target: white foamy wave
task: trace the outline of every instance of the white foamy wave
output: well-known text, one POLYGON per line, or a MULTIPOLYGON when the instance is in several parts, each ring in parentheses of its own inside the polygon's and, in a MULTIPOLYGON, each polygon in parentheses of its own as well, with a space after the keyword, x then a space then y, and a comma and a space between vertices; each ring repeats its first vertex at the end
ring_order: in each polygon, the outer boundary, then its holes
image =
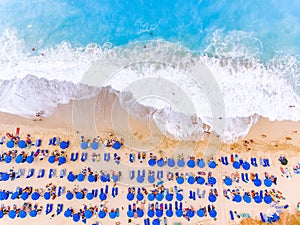
MULTIPOLYGON (((207 49, 213 56, 195 54, 182 46, 160 40, 141 43, 131 43, 122 47, 114 48, 108 43, 102 46, 92 44, 85 47, 74 47, 67 43, 63 43, 53 48, 31 50, 24 41, 19 40, 16 33, 7 30, 0 39, 1 47, 0 55, 1 101, 0 111, 7 112, 24 116, 32 116, 36 111, 44 110, 48 116, 58 104, 64 104, 75 98, 88 98, 95 95, 99 89, 80 84, 91 66, 99 64, 102 70, 112 72, 111 68, 117 68, 102 85, 109 86, 118 91, 127 91, 131 85, 150 78, 163 81, 153 85, 146 85, 149 89, 149 98, 140 95, 133 91, 132 95, 120 96, 120 100, 124 108, 131 112, 132 101, 136 99, 142 104, 134 106, 147 108, 135 108, 139 118, 145 116, 149 119, 154 119, 161 130, 176 139, 192 139, 203 136, 202 123, 210 124, 213 128, 211 103, 199 84, 189 75, 194 65, 201 62, 210 70, 221 92, 224 103, 224 128, 221 132, 223 140, 232 141, 247 134, 259 115, 274 120, 300 120, 300 100, 297 94, 299 90, 299 60, 294 57, 275 59, 266 65, 261 63, 255 56, 260 54, 261 48, 259 40, 254 40, 251 45, 256 46, 251 51, 244 46, 244 39, 240 39, 236 48, 232 43, 233 38, 229 36, 225 38, 224 45, 220 44, 221 40, 217 34, 207 49), (183 104, 179 96, 184 96, 193 107, 183 104), (167 80, 171 89, 164 88, 167 80), (150 95, 153 90, 161 96, 150 95), (191 118, 197 118, 197 123, 191 118)), ((233 37, 241 35, 251 40, 252 35, 233 33, 233 37)), ((95 69, 94 76, 99 75, 95 69)))
POLYGON ((85 47, 73 47, 70 43, 64 42, 52 48, 40 49, 33 46, 28 46, 24 40, 18 38, 18 35, 16 31, 7 29, 3 33, 0 38, 0 63, 1 79, 22 78, 30 74, 48 79, 54 79, 62 81, 66 80, 76 83, 80 82, 85 73, 98 58, 103 54, 103 50, 110 46, 107 42, 103 47, 93 44, 91 44, 85 47))
POLYGON ((75 84, 66 81, 48 80, 44 78, 37 78, 36 76, 28 75, 23 78, 17 78, 10 80, 0 80, 0 111, 18 115, 25 117, 33 117, 36 112, 44 111, 45 116, 49 116, 59 104, 66 104, 70 102, 70 100, 77 99, 84 99, 93 97, 98 93, 99 89, 94 87, 89 87, 83 84, 75 84))

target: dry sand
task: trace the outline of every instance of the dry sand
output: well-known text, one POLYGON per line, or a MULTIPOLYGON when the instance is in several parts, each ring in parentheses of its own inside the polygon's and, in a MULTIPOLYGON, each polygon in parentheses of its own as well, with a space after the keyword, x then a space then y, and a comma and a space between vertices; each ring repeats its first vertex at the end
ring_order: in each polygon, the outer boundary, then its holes
MULTIPOLYGON (((128 171, 134 167, 147 168, 147 162, 141 164, 137 162, 133 164, 128 164, 128 154, 139 149, 159 155, 166 156, 175 156, 180 153, 201 157, 208 145, 209 137, 205 140, 197 143, 191 142, 178 142, 163 136, 154 124, 132 118, 116 104, 113 121, 122 124, 116 126, 110 122, 111 109, 102 108, 95 114, 94 106, 96 99, 92 99, 88 101, 77 102, 59 106, 50 118, 44 118, 40 121, 35 121, 4 113, 0 113, 0 135, 9 132, 14 132, 16 127, 21 127, 21 137, 25 137, 26 133, 30 133, 34 140, 40 137, 44 142, 41 148, 54 150, 58 147, 49 147, 47 141, 54 136, 58 136, 63 140, 70 140, 71 144, 68 150, 67 156, 72 152, 80 152, 79 145, 80 136, 83 135, 89 138, 99 135, 104 138, 116 127, 119 129, 117 135, 124 138, 125 147, 117 153, 123 158, 121 165, 101 163, 100 166, 89 163, 69 162, 63 166, 51 165, 46 161, 29 164, 2 164, 1 171, 7 170, 13 166, 17 169, 34 167, 36 171, 40 168, 46 168, 46 177, 50 168, 57 168, 57 174, 62 167, 78 173, 80 169, 87 165, 97 169, 103 166, 106 170, 122 170, 124 179, 119 185, 119 195, 116 200, 110 196, 107 202, 108 208, 124 207, 119 218, 112 220, 107 217, 102 222, 99 218, 88 219, 88 225, 98 221, 105 225, 120 223, 126 225, 128 220, 126 215, 128 202, 126 200, 127 187, 134 184, 125 179, 128 175, 128 171), (82 107, 89 110, 81 111, 82 107), (129 124, 129 129, 124 124, 129 124)), ((268 168, 262 167, 251 169, 262 177, 265 171, 278 176, 278 184, 275 189, 282 191, 286 197, 285 204, 289 204, 289 213, 295 213, 297 203, 300 199, 299 195, 300 175, 293 175, 293 179, 288 179, 280 175, 280 164, 277 159, 281 153, 289 158, 289 169, 299 161, 300 131, 300 122, 284 121, 276 121, 272 122, 262 117, 257 124, 251 129, 248 136, 234 144, 223 144, 219 146, 220 150, 215 157, 216 161, 220 156, 238 152, 241 158, 248 159, 252 156, 269 158, 272 166, 268 168)), ((249 213, 252 218, 258 218, 261 211, 267 212, 269 207, 263 203, 259 205, 242 203, 238 204, 224 198, 220 198, 215 205, 218 212, 218 221, 213 221, 208 217, 202 220, 195 216, 189 223, 183 218, 168 218, 168 225, 178 221, 184 224, 241 224, 241 220, 230 221, 229 210, 235 210, 239 213, 249 213)), ((51 212, 48 216, 43 213, 35 218, 10 220, 7 216, 0 221, 0 225, 13 224, 21 224, 28 223, 32 225, 43 224, 55 224, 60 225, 73 224, 72 219, 66 218, 61 214, 50 219, 51 212)), ((10 182, 1 182, 0 187, 6 189, 13 190, 18 186, 23 187, 30 185, 36 188, 44 187, 50 179, 28 179, 23 178, 10 182)), ((63 203, 66 210, 70 205, 75 209, 82 208, 83 204, 100 205, 99 197, 91 201, 85 200, 76 200, 68 201, 63 197, 58 197, 53 201, 55 213, 57 203, 63 203)), ((224 186, 221 181, 221 176, 233 172, 232 166, 227 167, 220 165, 212 172, 218 181, 217 186, 220 197, 224 186)), ((195 202, 188 199, 188 190, 196 190, 197 186, 184 184, 185 195, 184 204, 188 206, 192 205, 196 207, 208 205, 207 199, 195 202)), ((71 190, 74 185, 65 179, 53 178, 52 182, 58 186, 62 185, 71 190)), ((77 182, 80 187, 85 187, 89 189, 104 187, 103 183, 92 184, 87 182, 81 183, 77 182)), ((246 185, 240 182, 237 187, 250 191, 255 188, 252 184, 246 185)), ((5 205, 22 204, 21 200, 10 200, 3 202, 5 205)), ((135 219, 132 224, 144 224, 142 219, 135 219)), ((41 199, 37 202, 45 207, 47 200, 41 199)), ((176 185, 175 182, 165 181, 166 186, 176 185)), ((113 149, 103 149, 99 151, 109 151, 113 154, 113 149)), ((184 169, 184 172, 197 172, 191 169, 184 169)), ((260 223, 252 221, 251 225, 260 223)), ((3 152, 7 148, 2 148, 3 152)))

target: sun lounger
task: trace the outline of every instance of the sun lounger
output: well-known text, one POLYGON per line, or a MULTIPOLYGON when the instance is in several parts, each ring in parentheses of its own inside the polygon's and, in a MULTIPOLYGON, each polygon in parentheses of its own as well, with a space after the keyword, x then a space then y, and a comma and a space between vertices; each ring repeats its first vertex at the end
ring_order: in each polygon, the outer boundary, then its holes
POLYGON ((206 190, 203 190, 202 193, 202 199, 205 198, 206 190))
POLYGON ((83 162, 87 160, 88 153, 83 152, 81 158, 82 163, 83 162))
POLYGON ((245 174, 243 173, 241 173, 241 178, 243 182, 247 183, 247 180, 245 178, 245 174))
POLYGON ((245 173, 245 180, 248 181, 249 181, 249 178, 248 173, 245 173))
POLYGON ((45 210, 46 215, 50 213, 51 211, 52 213, 53 208, 53 204, 47 204, 46 207, 46 212, 45 210))
POLYGON ((266 167, 270 167, 269 159, 265 158, 267 159, 262 160, 264 161, 264 166, 266 167))
POLYGON ((129 160, 132 164, 133 163, 135 159, 135 154, 130 153, 129 160))
POLYGON ((251 165, 255 166, 256 168, 257 166, 256 158, 251 158, 251 165))
POLYGON ((135 177, 135 172, 136 171, 132 170, 130 172, 130 178, 132 181, 135 177))
POLYGON ((38 178, 43 178, 45 173, 45 169, 40 169, 38 173, 37 179, 38 178))
POLYGON ((63 210, 63 204, 58 204, 57 207, 56 214, 59 215, 63 210))
POLYGON ((58 177, 63 178, 66 174, 66 169, 61 169, 60 172, 60 176, 58 177))
POLYGON ((261 214, 260 212, 260 215, 262 222, 266 222, 265 217, 262 212, 261 214))
POLYGON ((28 170, 28 176, 27 174, 26 178, 29 178, 33 176, 34 174, 34 169, 32 168, 28 170))
POLYGON ((48 179, 49 178, 53 178, 56 174, 56 169, 54 169, 50 168, 49 173, 48 179))
POLYGON ((231 220, 234 220, 234 215, 232 211, 230 209, 230 216, 231 220))

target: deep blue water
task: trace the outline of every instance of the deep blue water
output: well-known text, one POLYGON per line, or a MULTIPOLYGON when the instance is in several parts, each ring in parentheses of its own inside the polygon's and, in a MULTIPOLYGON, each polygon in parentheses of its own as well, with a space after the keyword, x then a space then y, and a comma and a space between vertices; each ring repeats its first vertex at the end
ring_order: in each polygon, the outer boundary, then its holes
POLYGON ((27 45, 31 47, 42 48, 51 47, 64 41, 76 46, 84 46, 93 42, 101 45, 106 42, 110 42, 115 46, 124 45, 133 41, 160 39, 178 43, 196 52, 207 51, 218 56, 219 52, 213 47, 207 48, 212 43, 217 31, 218 40, 215 46, 224 45, 221 40, 226 40, 224 51, 230 51, 233 45, 237 43, 246 47, 251 55, 264 60, 270 59, 277 55, 300 55, 300 1, 294 0, 285 1, 263 0, 246 1, 240 0, 223 0, 217 1, 203 0, 177 1, 155 0, 143 1, 105 0, 93 1, 87 0, 83 1, 43 0, 20 1, 12 0, 0 2, 0 32, 8 28, 17 30, 20 39, 24 39, 27 45))

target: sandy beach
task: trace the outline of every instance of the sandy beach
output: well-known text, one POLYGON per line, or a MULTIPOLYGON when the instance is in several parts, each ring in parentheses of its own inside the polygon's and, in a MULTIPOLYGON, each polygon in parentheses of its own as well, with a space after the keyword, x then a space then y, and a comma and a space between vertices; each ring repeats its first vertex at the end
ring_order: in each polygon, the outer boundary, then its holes
MULTIPOLYGON (((45 209, 47 203, 53 203, 53 211, 46 216, 44 211, 35 218, 22 219, 18 218, 13 220, 6 216, 1 219, 1 224, 22 224, 26 221, 33 225, 41 224, 75 224, 72 219, 64 217, 62 213, 57 216, 55 212, 57 204, 63 204, 64 211, 71 206, 75 211, 83 208, 83 204, 94 206, 104 204, 109 209, 120 208, 120 216, 115 219, 99 219, 96 215, 87 220, 87 224, 94 224, 98 220, 99 224, 144 224, 144 218, 133 218, 131 223, 129 223, 126 213, 128 208, 128 204, 133 204, 125 198, 129 187, 143 187, 150 190, 154 186, 146 182, 142 184, 128 178, 130 171, 135 169, 142 170, 163 170, 165 174, 169 171, 183 173, 195 173, 199 170, 206 172, 211 171, 217 182, 218 200, 213 204, 218 212, 217 221, 208 216, 203 218, 195 216, 189 221, 184 218, 171 217, 167 219, 167 224, 173 224, 177 222, 183 224, 248 224, 260 224, 259 212, 270 213, 273 209, 268 205, 263 203, 259 205, 233 202, 223 196, 223 189, 233 189, 237 188, 242 191, 260 190, 253 185, 241 182, 235 183, 230 187, 225 186, 222 180, 222 176, 231 176, 235 171, 231 165, 225 167, 219 160, 223 155, 230 158, 230 154, 238 154, 241 159, 248 160, 253 157, 270 159, 271 167, 251 167, 251 172, 256 173, 263 179, 265 171, 277 177, 277 184, 274 188, 282 193, 285 198, 280 204, 290 206, 280 215, 284 215, 285 220, 280 220, 278 224, 293 224, 286 222, 291 214, 296 213, 299 200, 297 193, 300 182, 300 177, 292 171, 292 167, 298 164, 299 160, 300 132, 300 122, 284 121, 276 121, 272 122, 264 118, 260 119, 247 136, 235 143, 229 144, 221 143, 219 152, 213 157, 218 165, 215 169, 206 168, 197 170, 185 167, 181 169, 171 168, 150 168, 147 164, 150 152, 159 158, 170 157, 176 158, 178 154, 184 153, 186 157, 193 156, 201 158, 209 140, 209 135, 205 140, 197 142, 181 142, 169 139, 163 136, 154 128, 145 121, 129 118, 133 134, 126 134, 125 130, 121 133, 124 140, 124 146, 118 151, 107 147, 97 149, 103 158, 104 152, 109 152, 113 155, 115 151, 121 159, 120 164, 116 164, 113 160, 109 162, 104 162, 102 157, 98 162, 92 162, 90 158, 84 162, 79 161, 75 162, 68 161, 60 167, 56 164, 49 164, 46 159, 41 161, 36 158, 33 164, 24 163, 20 164, 2 162, 1 172, 9 171, 13 166, 14 170, 34 168, 36 172, 42 168, 46 170, 46 178, 50 168, 57 170, 56 175, 50 179, 40 179, 35 177, 28 179, 22 177, 13 181, 0 182, 1 189, 14 191, 17 186, 24 188, 29 185, 34 188, 44 188, 50 181, 57 186, 65 186, 65 190, 72 190, 76 184, 78 189, 85 188, 89 190, 96 188, 103 188, 108 184, 109 190, 116 185, 119 189, 119 195, 115 198, 108 194, 107 200, 101 202, 98 197, 91 200, 86 199, 69 201, 63 196, 58 197, 51 201, 41 198, 37 203, 45 209), (77 174, 80 170, 89 166, 93 171, 122 171, 120 182, 101 183, 79 182, 70 182, 65 178, 59 178, 59 172, 62 168, 77 174), (289 159, 287 167, 291 172, 292 178, 288 178, 281 174, 279 157, 283 155, 289 159), (137 160, 129 164, 129 154, 138 154, 140 150, 146 153, 146 158, 142 163, 137 160), (230 211, 249 215, 251 219, 236 218, 230 221, 230 211), (147 138, 151 132, 154 138, 147 138), (139 146, 145 144, 139 151, 139 146), (148 147, 153 144, 153 148, 148 147)), ((110 123, 109 112, 100 115, 82 115, 82 120, 74 126, 74 102, 66 105, 60 105, 50 118, 44 118, 40 121, 35 121, 17 116, 4 113, 0 113, 0 134, 15 133, 16 126, 20 128, 20 137, 26 138, 27 133, 31 135, 32 140, 43 139, 41 148, 51 151, 57 150, 59 146, 48 146, 48 140, 53 137, 60 137, 60 140, 70 140, 70 145, 65 153, 68 159, 70 154, 85 151, 80 148, 80 136, 84 135, 86 139, 92 139, 99 135, 102 139, 109 138, 109 132, 116 133, 110 123), (87 129, 85 122, 81 123, 87 116, 92 116, 98 119, 92 120, 96 128, 87 129)), ((186 182, 179 187, 183 189, 184 200, 183 201, 184 207, 192 207, 196 209, 211 204, 206 198, 195 201, 188 198, 190 189, 194 191, 199 187, 186 182)), ((20 207, 23 203, 22 199, 13 200, 9 199, 1 203, 11 206, 15 204, 20 207)), ((178 185, 176 181, 163 178, 164 186, 170 188, 178 185)), ((146 209, 151 202, 147 200, 134 203, 138 205, 142 202, 146 209)), ((129 115, 120 110, 118 115, 121 120, 129 115)), ((209 192, 211 187, 201 185, 200 189, 209 192)), ((87 150, 89 158, 94 152, 87 150)), ((33 151, 37 148, 33 147, 25 151, 33 151)), ((6 147, 2 147, 2 152, 8 151, 6 147)), ((79 104, 88 104, 91 102, 82 102, 79 104)), ((35 203, 31 198, 28 202, 35 203)))

